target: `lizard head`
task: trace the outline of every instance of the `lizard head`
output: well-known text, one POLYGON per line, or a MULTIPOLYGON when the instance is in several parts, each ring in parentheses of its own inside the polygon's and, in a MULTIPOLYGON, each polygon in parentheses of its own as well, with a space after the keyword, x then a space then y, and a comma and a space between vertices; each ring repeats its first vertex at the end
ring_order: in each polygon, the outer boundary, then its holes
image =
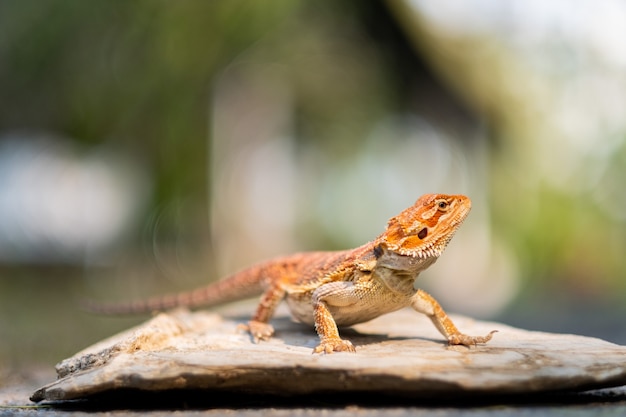
POLYGON ((468 197, 461 195, 427 194, 419 198, 415 204, 389 220, 387 230, 380 236, 381 242, 387 249, 401 255, 424 259, 439 257, 456 231, 467 216, 471 208, 471 201, 468 197))

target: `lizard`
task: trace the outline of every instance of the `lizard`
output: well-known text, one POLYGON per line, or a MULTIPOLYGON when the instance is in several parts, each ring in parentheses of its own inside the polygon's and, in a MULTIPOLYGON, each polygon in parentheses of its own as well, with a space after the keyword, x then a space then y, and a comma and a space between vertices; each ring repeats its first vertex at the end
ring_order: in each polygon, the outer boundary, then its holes
POLYGON ((249 332, 254 343, 271 338, 275 333, 270 321, 279 303, 285 298, 293 319, 314 326, 321 342, 314 348, 313 353, 356 352, 351 342, 340 337, 338 327, 354 325, 409 306, 428 317, 450 345, 475 345, 489 342, 495 330, 484 336, 470 336, 460 332, 438 302, 428 293, 413 286, 417 276, 437 260, 471 209, 471 200, 463 195, 427 194, 422 196, 410 207, 388 221, 387 228, 375 239, 355 249, 323 252, 304 252, 272 259, 252 266, 209 285, 186 292, 114 304, 93 304, 86 307, 93 312, 107 314, 136 314, 167 310, 177 307, 190 307, 213 306, 262 294, 257 309, 250 321, 240 327, 249 332))

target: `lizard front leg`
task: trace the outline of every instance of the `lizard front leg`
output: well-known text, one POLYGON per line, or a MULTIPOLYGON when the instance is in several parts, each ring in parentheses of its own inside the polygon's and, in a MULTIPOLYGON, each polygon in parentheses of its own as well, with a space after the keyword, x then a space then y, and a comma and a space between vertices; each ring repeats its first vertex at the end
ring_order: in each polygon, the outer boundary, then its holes
POLYGON ((463 334, 459 331, 440 305, 431 295, 422 290, 418 290, 411 300, 411 305, 415 310, 428 316, 440 332, 448 341, 450 345, 463 345, 468 346, 480 343, 487 343, 492 337, 493 333, 497 332, 497 329, 484 336, 471 336, 463 334))
POLYGON ((249 332, 254 342, 257 343, 261 340, 268 340, 274 333, 274 327, 268 323, 273 315, 278 305, 285 295, 285 290, 282 285, 276 284, 267 289, 261 298, 256 311, 252 319, 246 324, 239 325, 239 328, 249 332))
POLYGON ((355 352, 355 348, 350 341, 341 339, 339 336, 337 325, 333 317, 328 308, 329 303, 333 306, 346 306, 354 303, 354 286, 352 282, 332 282, 321 286, 314 291, 312 297, 314 312, 315 328, 320 338, 320 344, 314 348, 313 353, 324 353, 329 354, 335 352, 355 352))

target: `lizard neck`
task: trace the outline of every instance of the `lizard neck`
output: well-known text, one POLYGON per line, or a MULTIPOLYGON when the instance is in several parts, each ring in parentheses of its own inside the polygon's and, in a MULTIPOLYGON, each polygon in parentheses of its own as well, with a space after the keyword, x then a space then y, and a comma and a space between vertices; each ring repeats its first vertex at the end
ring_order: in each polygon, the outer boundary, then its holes
POLYGON ((375 255, 379 255, 373 273, 377 277, 382 281, 384 285, 392 291, 399 294, 405 294, 405 296, 411 296, 415 291, 415 282, 420 273, 437 261, 438 257, 432 256, 421 258, 403 255, 396 252, 387 250, 381 245, 376 248, 375 255))
POLYGON ((379 280, 383 285, 396 294, 403 294, 410 297, 415 291, 414 283, 420 273, 426 269, 438 259, 438 256, 416 257, 401 254, 395 251, 387 249, 386 245, 373 242, 368 248, 362 247, 365 254, 357 264, 362 272, 365 272, 375 279, 379 280))

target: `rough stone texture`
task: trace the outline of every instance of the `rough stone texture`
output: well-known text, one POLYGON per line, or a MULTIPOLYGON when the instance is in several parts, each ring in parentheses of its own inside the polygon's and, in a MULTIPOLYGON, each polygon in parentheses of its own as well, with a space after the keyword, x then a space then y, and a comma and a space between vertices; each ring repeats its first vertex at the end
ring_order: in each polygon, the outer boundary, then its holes
POLYGON ((626 385, 626 347, 588 337, 525 331, 497 323, 481 322, 458 316, 453 317, 458 327, 468 334, 485 334, 494 329, 500 330, 489 344, 469 348, 460 346, 448 347, 427 318, 410 310, 397 312, 341 332, 344 337, 351 340, 357 348, 357 354, 311 355, 319 340, 312 329, 283 317, 273 321, 278 334, 269 341, 253 345, 246 334, 237 331, 238 321, 226 319, 211 313, 181 310, 166 314, 160 314, 143 325, 96 344, 57 365, 58 380, 39 389, 30 397, 34 401, 72 400, 107 391, 126 388, 153 391, 176 389, 206 389, 214 392, 243 390, 250 393, 303 394, 330 391, 381 392, 431 398, 459 396, 521 394, 555 391, 578 391, 626 385))

